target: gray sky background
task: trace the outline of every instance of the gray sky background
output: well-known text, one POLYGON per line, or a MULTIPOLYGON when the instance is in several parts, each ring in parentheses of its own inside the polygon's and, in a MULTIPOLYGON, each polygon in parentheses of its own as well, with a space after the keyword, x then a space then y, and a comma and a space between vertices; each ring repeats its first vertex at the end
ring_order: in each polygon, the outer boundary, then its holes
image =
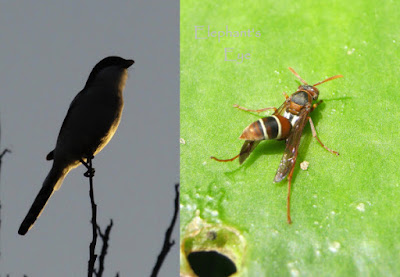
MULTIPOLYGON (((118 55, 127 59, 134 59, 124 93, 125 105, 121 123, 115 137, 93 161, 96 172, 94 180, 99 223, 105 228, 111 217, 114 221, 106 267, 105 276, 114 276, 118 270, 121 276, 149 276, 161 247, 173 211, 174 185, 179 178, 179 2, 158 0, 146 1, 71 1, 42 2, 26 1, 1 1, 0 8, 0 98, 1 149, 8 147, 13 152, 4 157, 0 184, 1 210, 0 253, 0 276, 50 276, 87 276, 88 247, 91 240, 90 209, 88 178, 83 177, 84 169, 81 165, 67 176, 60 190, 53 195, 40 218, 25 237, 19 236, 17 231, 51 166, 51 162, 44 160, 47 153, 53 149, 60 128, 70 103, 77 93, 83 88, 91 70, 98 61, 109 55, 118 55)), ((178 242, 168 256, 159 276, 179 276, 178 242)), ((179 228, 175 228, 173 238, 179 242, 179 228)))

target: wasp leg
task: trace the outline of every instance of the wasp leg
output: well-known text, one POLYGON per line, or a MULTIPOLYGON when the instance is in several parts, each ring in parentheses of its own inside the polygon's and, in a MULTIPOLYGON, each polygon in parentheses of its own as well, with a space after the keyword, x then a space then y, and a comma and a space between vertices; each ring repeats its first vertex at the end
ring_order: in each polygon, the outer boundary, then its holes
POLYGON ((292 222, 290 214, 290 205, 291 187, 291 183, 292 177, 294 170, 295 166, 293 166, 288 176, 288 187, 287 204, 287 220, 288 224, 291 224, 292 222))
POLYGON ((242 107, 238 105, 234 104, 233 106, 236 108, 238 108, 238 109, 250 112, 255 112, 259 113, 267 110, 273 109, 275 111, 278 109, 275 107, 269 107, 257 110, 248 109, 244 107, 242 107))
POLYGON ((256 147, 260 141, 252 141, 246 140, 243 145, 239 154, 230 159, 219 159, 213 156, 209 157, 219 162, 228 162, 233 161, 239 157, 239 163, 242 164, 247 158, 250 154, 256 147))
POLYGON ((338 156, 340 154, 336 151, 332 150, 324 145, 320 140, 317 135, 315 127, 312 121, 311 117, 308 117, 309 121, 311 126, 312 132, 313 137, 317 139, 317 140, 320 144, 323 147, 328 151, 338 156))
POLYGON ((310 112, 311 112, 319 105, 324 101, 322 100, 318 101, 317 103, 313 104, 313 105, 310 112))
POLYGON ((234 160, 238 158, 241 154, 239 154, 234 157, 230 159, 219 159, 213 156, 210 157, 210 158, 215 160, 219 162, 229 162, 234 160))

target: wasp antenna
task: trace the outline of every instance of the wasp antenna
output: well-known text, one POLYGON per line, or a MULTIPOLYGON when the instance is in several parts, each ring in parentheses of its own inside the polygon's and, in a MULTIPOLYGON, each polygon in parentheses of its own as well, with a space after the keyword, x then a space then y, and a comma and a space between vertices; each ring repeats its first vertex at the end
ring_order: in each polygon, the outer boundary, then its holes
POLYGON ((343 77, 343 75, 337 75, 333 76, 317 83, 312 86, 317 86, 325 82, 333 80, 339 78, 343 77))
POLYGON ((305 82, 293 68, 289 67, 287 68, 300 80, 303 84, 308 85, 307 82, 305 82))

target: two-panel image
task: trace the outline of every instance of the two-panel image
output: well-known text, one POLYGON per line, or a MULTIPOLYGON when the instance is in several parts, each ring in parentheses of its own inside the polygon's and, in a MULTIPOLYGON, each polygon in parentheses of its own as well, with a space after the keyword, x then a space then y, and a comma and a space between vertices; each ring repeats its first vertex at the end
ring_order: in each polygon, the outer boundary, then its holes
POLYGON ((400 172, 397 163, 400 99, 397 89, 400 84, 400 3, 368 1, 240 1, 162 1, 100 2, 92 0, 84 3, 60 3, 4 2, 0 7, 0 276, 178 276, 182 277, 335 276, 400 276, 399 227, 400 172))

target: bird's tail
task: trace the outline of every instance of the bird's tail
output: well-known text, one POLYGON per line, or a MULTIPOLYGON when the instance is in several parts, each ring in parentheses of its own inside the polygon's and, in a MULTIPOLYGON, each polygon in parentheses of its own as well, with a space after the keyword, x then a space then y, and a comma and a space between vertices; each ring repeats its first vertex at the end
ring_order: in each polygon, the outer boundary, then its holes
POLYGON ((68 171, 55 169, 54 165, 45 180, 29 211, 22 223, 18 231, 19 235, 25 235, 35 222, 40 215, 52 194, 56 190, 59 188, 62 182, 68 171))

